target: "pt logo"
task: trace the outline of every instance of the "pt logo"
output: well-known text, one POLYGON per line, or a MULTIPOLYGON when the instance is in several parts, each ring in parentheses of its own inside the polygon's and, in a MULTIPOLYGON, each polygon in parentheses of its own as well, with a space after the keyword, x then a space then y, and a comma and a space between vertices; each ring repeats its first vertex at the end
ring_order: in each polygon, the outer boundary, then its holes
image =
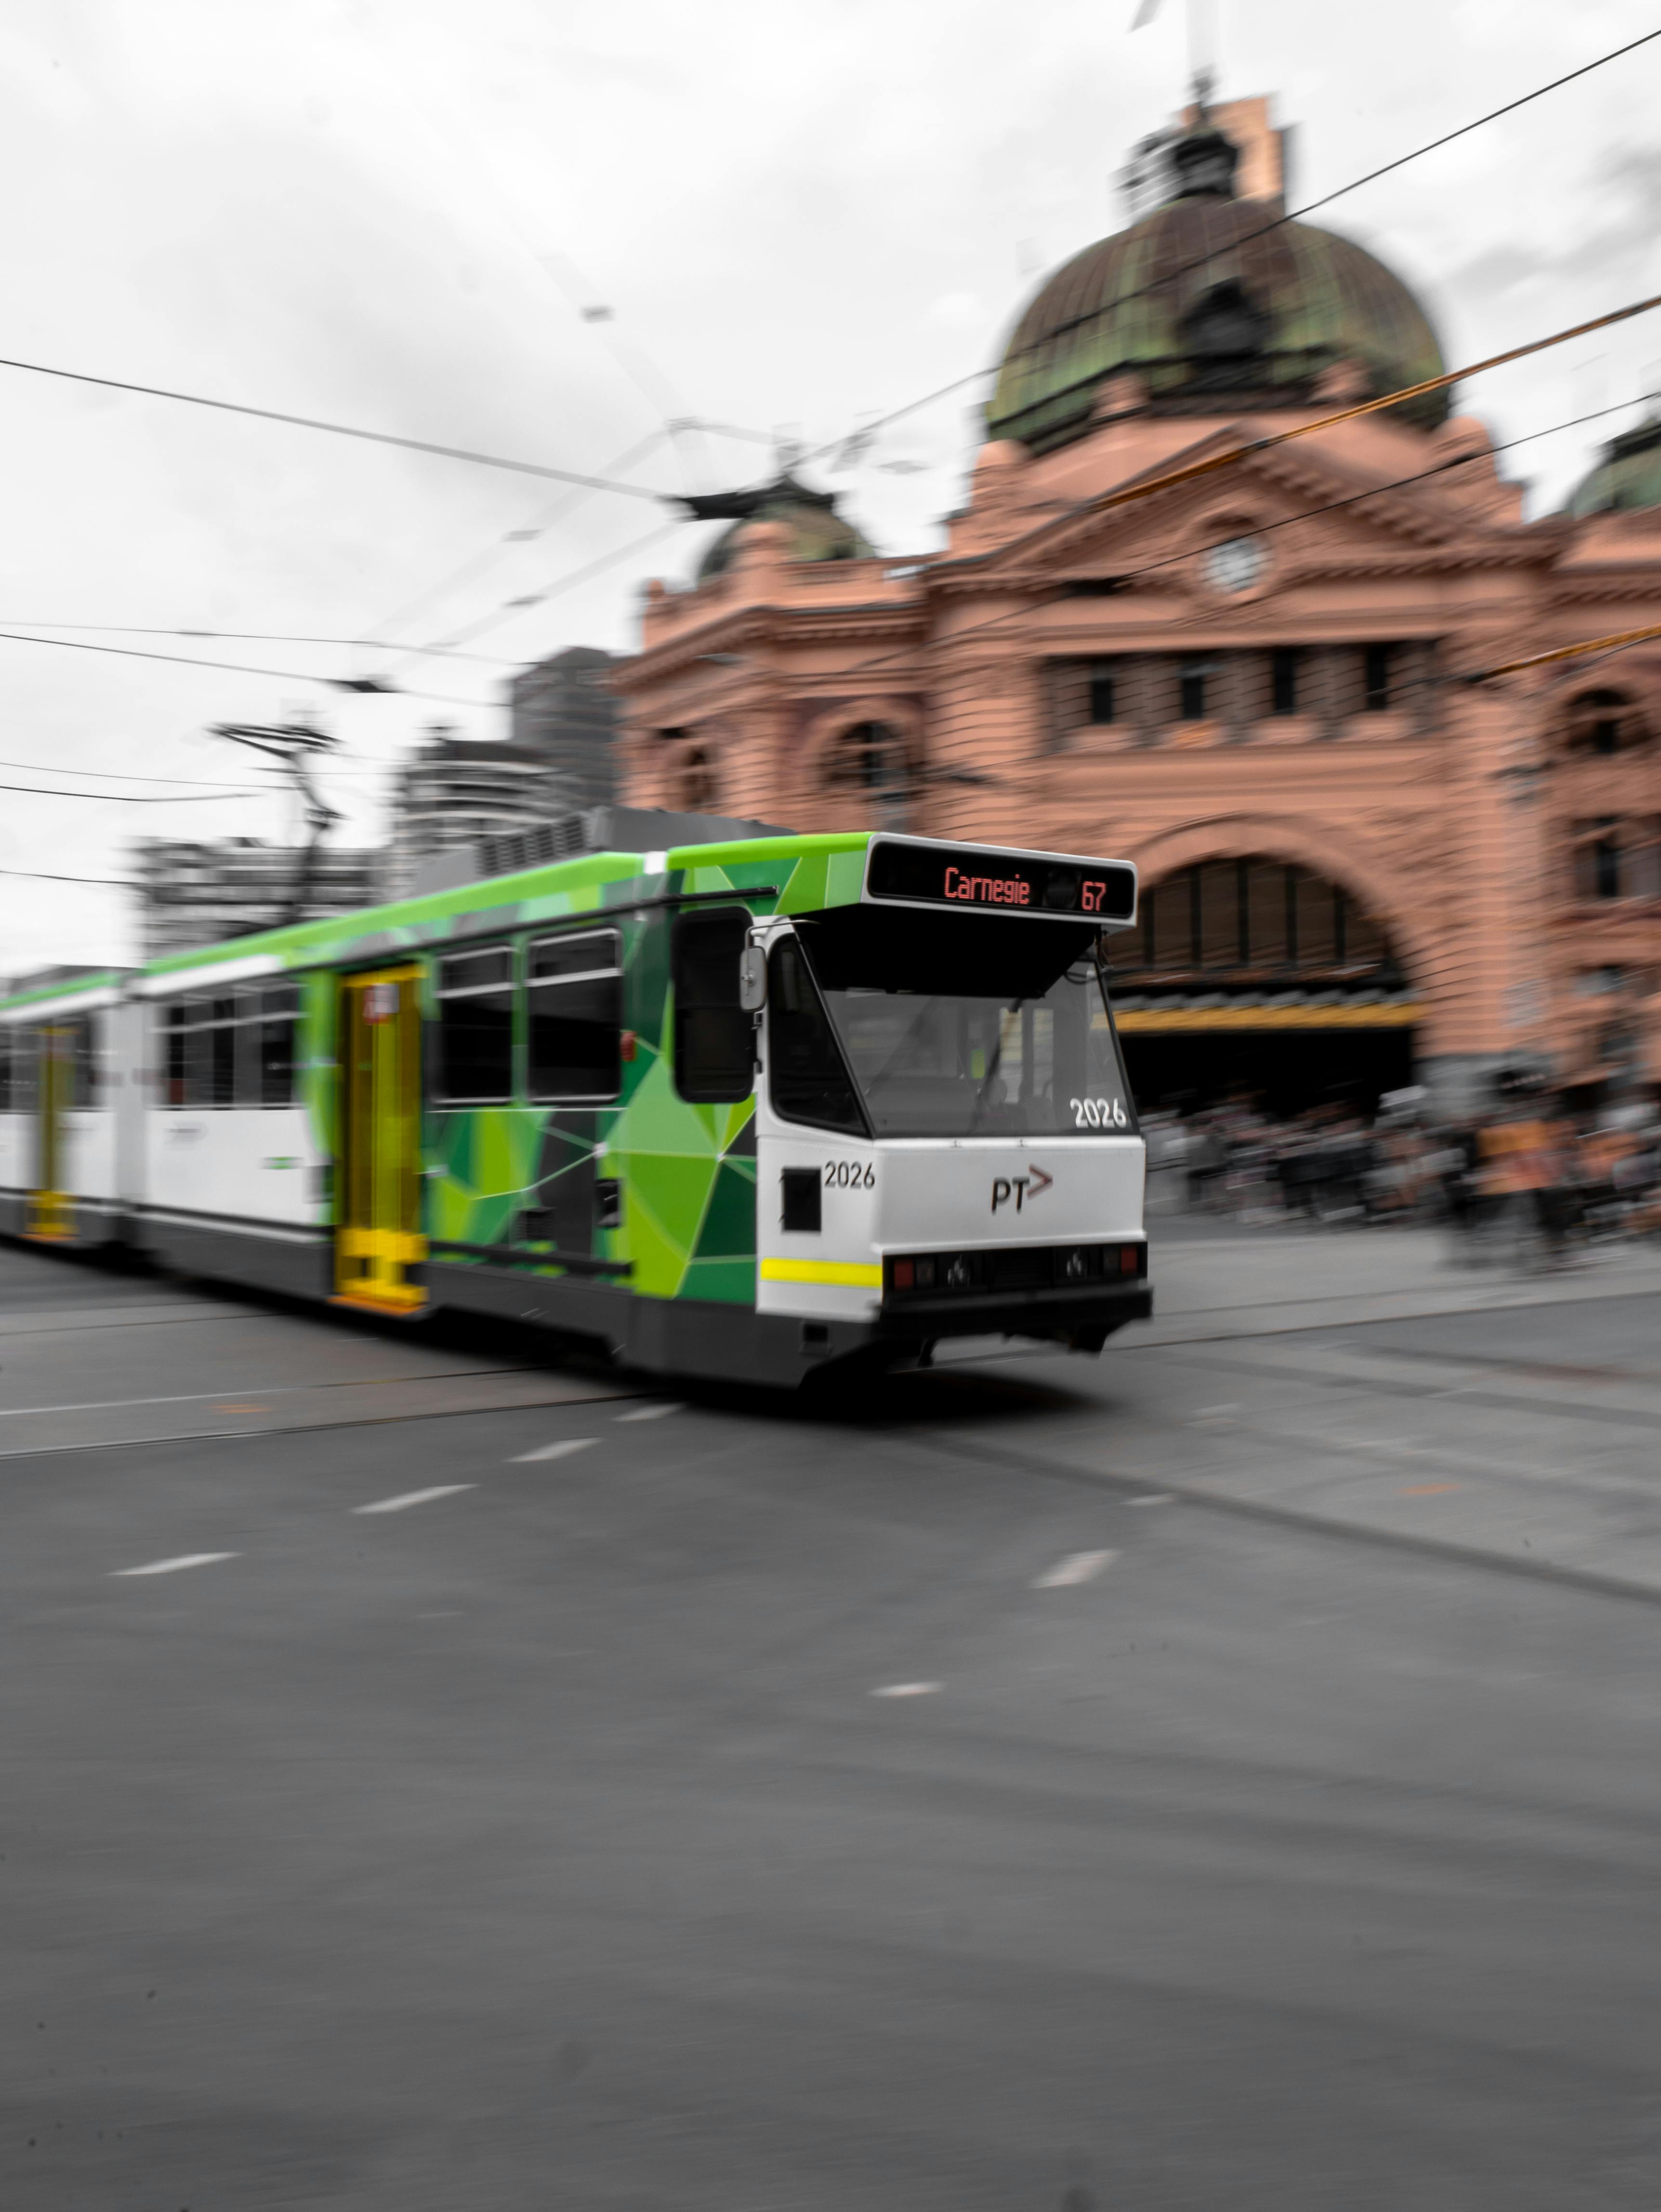
POLYGON ((1034 1166, 1028 1174, 1011 1178, 996 1178, 992 1188, 991 1211, 995 1213, 1013 1197, 1019 1214, 1023 1210, 1024 1203, 1036 1198, 1052 1185, 1054 1178, 1040 1169, 1034 1166))

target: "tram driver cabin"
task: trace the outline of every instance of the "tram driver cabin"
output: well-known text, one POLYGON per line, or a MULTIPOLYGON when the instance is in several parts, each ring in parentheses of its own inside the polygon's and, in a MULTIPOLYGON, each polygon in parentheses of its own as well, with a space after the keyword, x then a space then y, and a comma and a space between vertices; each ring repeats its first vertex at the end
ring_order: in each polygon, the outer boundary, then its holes
POLYGON ((760 838, 650 854, 606 852, 50 988, 0 1003, 0 1231, 50 1246, 127 1245, 179 1269, 413 1319, 439 1308, 465 1309, 591 1340, 633 1368, 793 1385, 830 1363, 906 1364, 950 1336, 1010 1334, 1096 1352, 1113 1331, 1152 1312, 1143 1220, 1144 1151, 1110 1008, 1105 956, 1110 933, 1135 922, 1135 871, 1115 860, 867 833, 760 838))

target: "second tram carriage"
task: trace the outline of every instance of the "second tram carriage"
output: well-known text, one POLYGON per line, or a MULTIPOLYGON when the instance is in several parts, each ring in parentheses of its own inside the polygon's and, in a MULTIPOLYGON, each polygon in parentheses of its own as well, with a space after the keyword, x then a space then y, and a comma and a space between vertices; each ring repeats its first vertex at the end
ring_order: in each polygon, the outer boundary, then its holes
POLYGON ((59 1247, 123 1242, 178 1268, 400 1316, 463 1308, 595 1340, 636 1368, 794 1384, 831 1361, 916 1359, 944 1337, 1003 1333, 1090 1350, 1152 1308, 1142 1216, 1145 1157, 1107 999, 1104 933, 1135 922, 1136 874, 1126 863, 874 833, 763 839, 647 854, 605 852, 338 919, 275 931, 0 1002, 0 1231, 59 1247))

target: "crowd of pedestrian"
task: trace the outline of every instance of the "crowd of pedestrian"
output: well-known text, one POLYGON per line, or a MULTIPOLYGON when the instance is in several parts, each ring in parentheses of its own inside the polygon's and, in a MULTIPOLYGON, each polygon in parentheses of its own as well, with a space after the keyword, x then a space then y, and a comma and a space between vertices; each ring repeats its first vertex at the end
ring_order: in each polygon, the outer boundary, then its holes
POLYGON ((1661 1116, 1652 1102, 1585 1109, 1542 1092, 1500 1099, 1465 1120, 1439 1119, 1426 1092, 1418 1089, 1386 1094, 1375 1114, 1339 1103, 1313 1107, 1289 1119, 1276 1117, 1244 1095, 1203 1109, 1145 1113, 1152 1206, 1235 1217, 1250 1226, 1276 1222, 1446 1224, 1458 1255, 1472 1262, 1518 1258, 1548 1266, 1603 1239, 1661 1234, 1661 1116))

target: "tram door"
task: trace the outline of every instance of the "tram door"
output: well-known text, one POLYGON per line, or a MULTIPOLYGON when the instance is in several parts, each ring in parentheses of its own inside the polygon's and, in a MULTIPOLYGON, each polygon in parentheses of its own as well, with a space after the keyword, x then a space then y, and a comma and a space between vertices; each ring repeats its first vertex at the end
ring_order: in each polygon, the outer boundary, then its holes
POLYGON ((42 1242, 64 1240, 73 1235, 73 1204, 61 1188, 64 1171, 64 1112, 70 1102, 74 1032, 70 1027, 46 1025, 34 1032, 35 1146, 34 1174, 27 1204, 25 1234, 42 1242))
POLYGON ((383 1310, 409 1312, 423 1304, 426 1292, 411 1273, 426 1256, 426 1240, 420 1231, 421 1023, 416 967, 406 967, 344 978, 340 1009, 341 1130, 340 1189, 337 1235, 336 1294, 341 1300, 383 1310))

